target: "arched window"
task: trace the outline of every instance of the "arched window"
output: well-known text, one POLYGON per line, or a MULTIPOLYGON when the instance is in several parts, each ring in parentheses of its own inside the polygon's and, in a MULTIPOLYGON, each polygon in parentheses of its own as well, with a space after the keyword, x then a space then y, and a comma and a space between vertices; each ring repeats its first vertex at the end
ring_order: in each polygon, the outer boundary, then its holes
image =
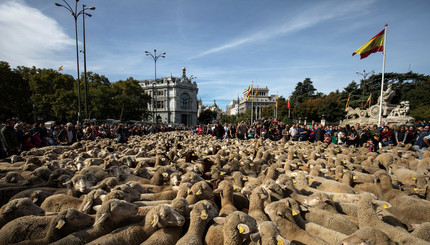
POLYGON ((190 107, 190 98, 188 94, 184 93, 180 96, 180 100, 181 108, 185 109, 189 109, 190 107))

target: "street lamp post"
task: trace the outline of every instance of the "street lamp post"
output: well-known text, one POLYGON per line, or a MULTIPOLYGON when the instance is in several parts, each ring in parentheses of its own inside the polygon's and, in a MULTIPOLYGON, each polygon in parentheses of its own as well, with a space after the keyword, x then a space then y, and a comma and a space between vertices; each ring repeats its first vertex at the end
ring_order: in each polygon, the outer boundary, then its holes
POLYGON ((89 119, 88 114, 88 102, 87 81, 86 60, 86 51, 85 26, 85 16, 91 17, 92 15, 88 13, 85 13, 85 10, 95 10, 96 8, 94 7, 86 8, 86 5, 83 5, 82 11, 81 11, 83 15, 83 40, 84 50, 82 50, 80 51, 84 53, 84 81, 85 99, 85 115, 86 119, 89 119))
MULTIPOLYGON (((77 22, 78 16, 84 12, 84 8, 81 12, 77 12, 77 5, 79 0, 75 0, 75 10, 64 0, 62 1, 67 5, 58 4, 60 3, 55 3, 56 6, 63 7, 69 11, 72 15, 74 17, 75 27, 75 37, 76 47, 77 67, 77 71, 78 91, 78 122, 80 122, 81 111, 81 107, 80 102, 81 104, 80 93, 80 81, 79 62, 79 52, 78 41, 77 22)), ((90 8, 87 8, 92 10, 96 8, 94 7, 90 8)))
POLYGON ((363 78, 361 83, 362 91, 363 91, 362 94, 363 94, 362 97, 362 104, 364 107, 364 80, 366 80, 367 76, 370 74, 374 75, 373 74, 375 73, 373 69, 371 72, 367 72, 367 74, 365 70, 364 69, 362 74, 361 72, 356 72, 357 75, 361 75, 363 78))
MULTIPOLYGON (((156 53, 156 49, 154 49, 154 54, 151 53, 147 51, 145 51, 146 56, 151 56, 153 58, 154 62, 155 71, 154 74, 155 74, 154 76, 153 91, 154 92, 154 86, 156 82, 156 63, 159 57, 165 58, 166 52, 164 52, 158 55, 156 53)), ((155 107, 154 106, 154 97, 153 100, 153 111, 155 107)), ((158 122, 156 118, 155 119, 156 124, 157 126, 158 122)), ((155 114, 154 110, 153 113, 154 114, 155 114)), ((156 94, 153 94, 153 95, 154 96, 156 94)))

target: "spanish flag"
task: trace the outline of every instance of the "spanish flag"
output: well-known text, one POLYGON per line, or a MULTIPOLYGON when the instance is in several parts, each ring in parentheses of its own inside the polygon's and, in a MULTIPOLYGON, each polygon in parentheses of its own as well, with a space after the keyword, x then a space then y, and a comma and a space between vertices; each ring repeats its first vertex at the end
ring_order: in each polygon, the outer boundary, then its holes
POLYGON ((290 109, 290 97, 289 95, 288 102, 288 109, 290 109))
POLYGON ((247 100, 246 100, 248 103, 249 99, 249 98, 253 88, 253 83, 249 88, 247 95, 247 100))
POLYGON ((62 71, 63 69, 63 65, 59 67, 58 70, 58 71, 62 71))
POLYGON ((348 106, 350 99, 350 94, 349 96, 346 103, 346 108, 345 109, 349 108, 348 107, 348 106))
POLYGON ((258 90, 258 86, 255 92, 254 99, 255 102, 255 98, 257 97, 258 90))
POLYGON ((362 107, 365 108, 367 104, 371 101, 371 95, 370 93, 369 97, 366 102, 364 106, 362 107))
POLYGON ((354 52, 352 55, 353 56, 356 54, 360 54, 360 59, 366 58, 368 56, 372 53, 381 52, 384 50, 384 41, 385 29, 384 29, 365 44, 354 52))

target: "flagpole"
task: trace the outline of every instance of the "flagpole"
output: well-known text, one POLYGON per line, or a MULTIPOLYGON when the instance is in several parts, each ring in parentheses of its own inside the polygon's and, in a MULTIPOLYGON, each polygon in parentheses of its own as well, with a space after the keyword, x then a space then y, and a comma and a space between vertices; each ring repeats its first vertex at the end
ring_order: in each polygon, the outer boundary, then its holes
POLYGON ((384 37, 384 41, 383 56, 383 62, 382 75, 380 100, 379 111, 378 125, 381 125, 382 110, 383 92, 384 79, 385 69, 386 50, 387 29, 388 24, 385 25, 384 37))
MULTIPOLYGON (((254 99, 251 103, 251 126, 253 122, 253 105, 254 99)), ((251 91, 251 95, 253 91, 253 82, 252 80, 251 91)))
POLYGON ((276 102, 277 100, 276 105, 276 114, 275 118, 278 119, 278 92, 277 90, 277 93, 276 102))

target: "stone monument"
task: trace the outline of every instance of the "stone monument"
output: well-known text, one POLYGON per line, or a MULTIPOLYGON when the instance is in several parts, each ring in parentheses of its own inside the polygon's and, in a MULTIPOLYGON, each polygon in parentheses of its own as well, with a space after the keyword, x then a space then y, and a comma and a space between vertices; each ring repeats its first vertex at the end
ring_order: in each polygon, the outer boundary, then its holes
POLYGON ((382 114, 381 121, 392 124, 403 125, 413 124, 415 121, 413 117, 407 116, 410 109, 409 105, 409 101, 402 101, 399 105, 391 104, 392 99, 395 95, 395 90, 392 89, 392 85, 389 83, 387 90, 383 92, 382 98, 380 96, 378 99, 378 103, 366 109, 354 108, 356 109, 350 107, 346 108, 347 116, 346 114, 346 119, 342 121, 341 125, 345 125, 348 124, 352 125, 358 123, 362 125, 371 124, 369 125, 378 124, 380 108, 380 104, 381 98, 382 100, 382 114))

